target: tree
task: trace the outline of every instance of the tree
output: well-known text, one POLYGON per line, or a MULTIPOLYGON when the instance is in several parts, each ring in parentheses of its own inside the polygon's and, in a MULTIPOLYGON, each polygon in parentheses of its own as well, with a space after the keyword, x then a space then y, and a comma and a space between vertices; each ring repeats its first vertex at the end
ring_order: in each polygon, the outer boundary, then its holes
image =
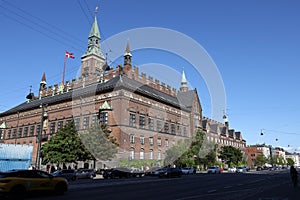
POLYGON ((254 161, 255 161, 255 165, 257 166, 261 166, 265 165, 266 161, 267 163, 267 159, 263 154, 259 154, 261 155, 258 155, 254 161))
POLYGON ((89 151, 94 157, 97 160, 101 160, 105 161, 110 160, 114 157, 117 152, 117 147, 118 145, 115 138, 111 136, 110 135, 110 131, 108 130, 106 125, 93 125, 92 127, 87 130, 80 132, 79 135, 81 141, 85 147, 85 149, 89 151))
POLYGON ((77 133, 76 127, 73 120, 65 126, 58 132, 53 136, 52 136, 48 142, 44 144, 41 150, 42 164, 53 163, 59 164, 74 163, 78 161, 94 160, 94 156, 90 152, 86 150, 85 146, 82 143, 77 133))
POLYGON ((216 150, 216 146, 215 144, 208 141, 207 140, 205 132, 201 131, 202 130, 197 130, 194 135, 192 139, 179 140, 177 144, 173 146, 166 151, 165 165, 170 165, 174 164, 179 167, 188 167, 198 165, 212 165, 216 160, 216 156, 215 152, 216 150))
POLYGON ((292 166, 295 164, 294 160, 292 158, 288 158, 286 159, 287 161, 287 165, 292 166))
POLYGON ((238 165, 242 160, 242 152, 238 149, 234 147, 230 146, 222 146, 220 152, 219 150, 220 155, 219 157, 226 163, 229 165, 230 168, 231 164, 238 165))

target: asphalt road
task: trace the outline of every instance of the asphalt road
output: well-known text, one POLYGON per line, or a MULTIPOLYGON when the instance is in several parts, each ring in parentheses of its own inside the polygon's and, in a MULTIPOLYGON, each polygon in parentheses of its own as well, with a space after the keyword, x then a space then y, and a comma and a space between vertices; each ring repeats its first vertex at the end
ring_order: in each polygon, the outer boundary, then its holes
POLYGON ((291 200, 296 199, 300 199, 300 192, 299 188, 293 188, 291 182, 288 171, 278 171, 268 172, 252 172, 244 174, 232 174, 228 173, 218 174, 200 174, 183 176, 180 178, 165 178, 149 177, 125 179, 110 179, 106 180, 102 179, 90 180, 80 180, 70 183, 69 190, 64 196, 44 196, 30 197, 29 199, 68 199, 76 200, 87 199, 92 200, 107 199, 111 200, 118 199, 141 199, 145 200, 150 199, 174 199, 179 200, 202 199, 214 199, 223 200, 232 199, 244 200, 287 199, 291 200))

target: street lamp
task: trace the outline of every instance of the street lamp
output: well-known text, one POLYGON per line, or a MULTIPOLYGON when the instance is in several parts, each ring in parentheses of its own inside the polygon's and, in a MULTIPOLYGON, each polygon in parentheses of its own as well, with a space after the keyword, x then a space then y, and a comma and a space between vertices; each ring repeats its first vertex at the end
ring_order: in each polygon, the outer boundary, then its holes
POLYGON ((47 107, 47 104, 41 104, 40 106, 42 110, 41 119, 40 125, 40 129, 38 133, 36 134, 38 134, 37 139, 38 145, 37 152, 36 165, 37 169, 40 169, 40 165, 41 151, 42 134, 43 130, 44 121, 47 116, 46 114, 45 116, 45 113, 44 108, 47 107))

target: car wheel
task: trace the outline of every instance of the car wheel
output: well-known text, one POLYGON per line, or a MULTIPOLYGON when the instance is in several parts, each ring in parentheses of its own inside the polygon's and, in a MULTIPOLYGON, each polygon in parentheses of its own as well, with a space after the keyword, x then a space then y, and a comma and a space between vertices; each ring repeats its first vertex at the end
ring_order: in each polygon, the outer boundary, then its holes
POLYGON ((54 189, 56 194, 59 195, 63 195, 64 193, 67 189, 67 188, 66 184, 61 182, 62 183, 58 183, 55 187, 55 189, 54 189))

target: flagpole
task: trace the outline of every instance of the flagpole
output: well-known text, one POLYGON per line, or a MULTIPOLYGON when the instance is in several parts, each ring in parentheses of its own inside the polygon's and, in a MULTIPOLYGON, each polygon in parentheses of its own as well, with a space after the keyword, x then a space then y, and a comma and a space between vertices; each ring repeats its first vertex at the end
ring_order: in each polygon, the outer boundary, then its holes
POLYGON ((64 66, 62 78, 62 83, 64 86, 64 79, 66 67, 66 55, 64 58, 64 66))

